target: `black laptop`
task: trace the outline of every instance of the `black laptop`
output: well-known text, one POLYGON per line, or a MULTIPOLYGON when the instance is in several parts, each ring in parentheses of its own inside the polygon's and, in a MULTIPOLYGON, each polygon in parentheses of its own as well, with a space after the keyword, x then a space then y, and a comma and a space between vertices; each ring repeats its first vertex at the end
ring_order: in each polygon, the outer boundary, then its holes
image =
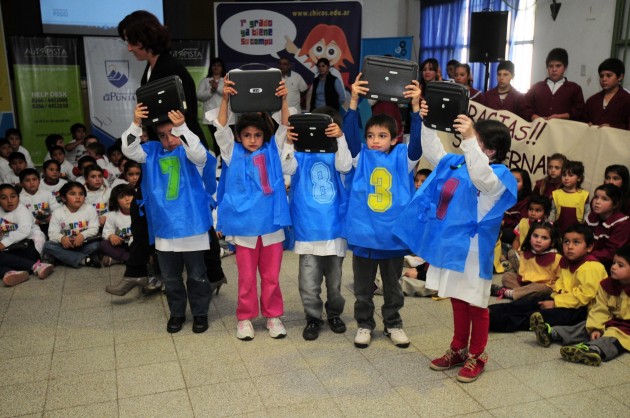
POLYGON ((282 77, 280 69, 270 68, 268 69, 245 70, 237 69, 229 71, 228 78, 235 83, 234 87, 238 94, 231 96, 230 101, 231 110, 235 113, 266 112, 274 112, 280 110, 282 105, 282 98, 274 96, 282 77))
POLYGON ((453 123, 457 116, 461 114, 468 114, 469 98, 469 91, 465 86, 451 82, 445 82, 429 82, 425 89, 424 98, 429 108, 429 113, 424 119, 424 124, 429 127, 440 131, 449 132, 454 132, 453 123))
POLYGON ((404 98, 403 94, 407 85, 411 84, 412 80, 417 80, 418 76, 418 65, 416 62, 392 57, 370 55, 363 58, 362 79, 369 82, 368 86, 369 90, 366 96, 369 99, 373 99, 381 101, 388 101, 400 103, 408 103, 411 99, 404 98))
POLYGON ((146 106, 149 113, 147 119, 143 120, 143 125, 149 126, 169 121, 168 112, 178 110, 185 114, 187 109, 187 105, 182 82, 178 76, 175 75, 151 81, 136 90, 137 103, 142 103, 146 106))
POLYGON ((336 138, 326 137, 325 130, 333 121, 329 115, 317 113, 303 113, 289 116, 289 125, 293 127, 293 132, 298 134, 298 139, 294 143, 295 150, 300 152, 315 153, 333 153, 337 151, 338 146, 336 138))

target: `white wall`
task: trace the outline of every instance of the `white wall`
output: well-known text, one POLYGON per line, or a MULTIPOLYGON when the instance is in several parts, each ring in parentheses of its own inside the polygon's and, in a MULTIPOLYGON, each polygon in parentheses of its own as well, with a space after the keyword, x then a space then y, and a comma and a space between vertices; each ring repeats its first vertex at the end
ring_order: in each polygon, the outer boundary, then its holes
POLYGON ((561 47, 567 49, 569 56, 569 63, 568 70, 565 74, 569 80, 576 82, 582 86, 585 99, 600 90, 597 68, 602 61, 610 56, 615 7, 615 0, 559 0, 562 4, 555 22, 552 20, 549 6, 552 0, 538 0, 536 13, 533 60, 532 69, 532 82, 539 81, 546 77, 545 59, 548 52, 555 47, 561 47))
POLYGON ((420 0, 362 0, 363 7, 362 38, 374 38, 404 36, 414 36, 414 51, 412 56, 417 59, 419 44, 420 16, 420 0))

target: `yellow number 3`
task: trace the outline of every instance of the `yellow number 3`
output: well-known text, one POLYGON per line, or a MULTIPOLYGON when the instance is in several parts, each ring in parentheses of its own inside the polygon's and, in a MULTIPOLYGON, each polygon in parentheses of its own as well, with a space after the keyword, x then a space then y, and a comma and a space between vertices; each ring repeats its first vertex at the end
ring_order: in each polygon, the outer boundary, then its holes
POLYGON ((375 212, 386 212, 392 205, 392 195, 390 191, 392 184, 392 176, 385 168, 377 167, 373 171, 370 177, 370 184, 374 186, 374 190, 375 192, 368 195, 368 206, 375 212))

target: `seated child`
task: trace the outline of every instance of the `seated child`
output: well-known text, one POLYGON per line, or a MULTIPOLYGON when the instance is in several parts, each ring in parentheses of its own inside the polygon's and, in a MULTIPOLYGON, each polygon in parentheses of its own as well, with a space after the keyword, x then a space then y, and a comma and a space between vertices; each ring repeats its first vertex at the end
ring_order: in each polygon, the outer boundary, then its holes
POLYGON ((630 218, 620 211, 623 196, 620 188, 612 184, 603 184, 596 188, 591 203, 591 212, 586 219, 586 223, 593 231, 595 239, 595 244, 591 255, 599 261, 609 270, 612 263, 612 259, 616 250, 629 243, 630 237, 630 218))
MULTIPOLYGON (((20 182, 22 185, 22 190, 20 193, 20 201, 32 214, 35 222, 46 236, 51 215, 53 210, 61 206, 54 197, 47 191, 39 189, 40 181, 39 173, 34 168, 27 168, 20 173, 20 182)), ((43 248, 44 242, 42 242, 40 250, 43 248)))
POLYGON ((109 161, 105 157, 105 149, 104 145, 97 141, 96 142, 92 142, 86 145, 86 151, 85 155, 88 155, 95 159, 97 165, 106 170, 109 165, 109 161))
POLYGON ((123 156, 122 151, 120 146, 116 144, 109 147, 107 151, 107 157, 109 161, 108 165, 104 168, 108 171, 109 175, 108 182, 113 189, 113 183, 117 178, 121 176, 123 172, 123 167, 119 164, 123 156))
POLYGON ((586 225, 576 224, 566 229, 562 240, 563 256, 560 262, 560 269, 558 278, 555 282, 550 297, 546 299, 532 297, 520 299, 508 304, 496 304, 490 306, 490 331, 499 332, 511 332, 529 329, 529 320, 534 312, 540 312, 546 322, 553 326, 560 325, 574 325, 586 319, 587 309, 592 303, 597 291, 598 283, 607 276, 604 266, 590 255, 594 245, 594 237, 592 232, 586 225))
POLYGON ((420 187, 421 187, 424 182, 432 172, 430 169, 419 169, 416 173, 414 177, 414 186, 417 191, 420 187))
POLYGON ((536 336, 537 344, 547 348, 553 341, 564 345, 560 351, 561 356, 566 361, 594 366, 599 366, 602 361, 610 361, 630 349, 630 246, 626 246, 617 250, 614 257, 610 276, 600 282, 594 302, 589 310, 587 320, 572 326, 550 326, 538 312, 533 314, 531 320, 531 328, 536 336))
POLYGON ((346 325, 340 317, 344 310, 345 300, 341 293, 342 265, 346 254, 347 242, 340 236, 347 203, 347 193, 341 177, 352 169, 352 158, 341 127, 341 120, 338 112, 329 107, 315 108, 314 113, 324 113, 333 117, 333 121, 326 130, 327 136, 336 140, 338 147, 337 153, 318 153, 296 152, 293 143, 301 139, 290 127, 282 153, 283 172, 291 176, 289 201, 293 228, 295 235, 295 251, 299 256, 299 268, 298 281, 300 294, 307 323, 302 335, 305 340, 316 340, 319 335, 324 305, 320 297, 322 281, 325 277, 327 293, 325 308, 328 324, 334 333, 345 333, 346 325))
POLYGON ((61 146, 55 145, 49 149, 50 154, 52 159, 56 161, 60 164, 61 178, 67 180, 71 181, 75 181, 76 177, 73 171, 73 167, 65 158, 65 149, 61 146))
POLYGON ((64 264, 74 268, 78 268, 85 265, 98 268, 101 266, 97 255, 99 245, 98 241, 87 242, 88 239, 96 237, 99 229, 99 223, 97 213, 93 206, 85 203, 86 190, 82 184, 75 182, 69 182, 61 188, 60 195, 64 205, 52 212, 48 233, 49 238, 44 247, 45 253, 64 264))
MULTIPOLYGON (((53 197, 58 197, 60 189, 68 182, 65 180, 60 178, 61 173, 60 169, 60 165, 57 161, 53 160, 46 160, 43 165, 43 177, 39 189, 50 192, 53 197)), ((60 197, 57 201, 61 203, 60 197)))
POLYGON ((496 296, 500 299, 505 298, 517 300, 526 297, 534 297, 543 299, 551 295, 553 284, 558 276, 561 256, 557 251, 560 243, 558 233, 552 224, 540 219, 531 224, 531 225, 521 248, 521 257, 518 272, 510 271, 503 274, 501 287, 493 285, 491 291, 491 295, 496 296))
POLYGON ((52 147, 57 146, 63 147, 64 149, 64 156, 65 154, 64 140, 62 136, 58 134, 51 134, 46 137, 45 142, 45 146, 48 151, 45 157, 44 156, 44 161, 47 161, 51 159, 51 151, 52 147))
POLYGON ((12 170, 9 165, 9 161, 8 159, 11 152, 11 147, 8 141, 4 138, 0 138, 0 182, 6 176, 12 174, 12 170))
POLYGON ((607 167, 606 166, 604 183, 607 184, 611 183, 619 187, 622 191, 623 198, 622 199, 621 211, 627 215, 630 215, 630 174, 627 166, 615 164, 607 167))
MULTIPOLYGON (((536 195, 532 195, 529 200, 527 207, 527 217, 522 218, 516 226, 513 231, 515 239, 512 243, 512 250, 519 251, 529 231, 531 225, 535 222, 544 222, 549 214, 551 209, 551 203, 549 199, 543 196, 536 195)), ((518 265, 513 265, 514 269, 518 271, 518 265)))
POLYGON ((550 221, 554 222, 559 231, 562 233, 570 226, 577 223, 583 223, 590 211, 589 199, 589 192, 580 187, 584 179, 584 167, 581 161, 568 161, 562 172, 562 187, 552 192, 552 206, 549 218, 550 221))
POLYGON ((25 157, 27 163, 27 167, 31 168, 35 167, 29 152, 22 144, 22 134, 18 129, 14 128, 10 128, 5 131, 5 137, 9 142, 11 146, 13 152, 18 152, 22 153, 25 157))
POLYGON ((65 145, 66 153, 66 158, 71 164, 75 165, 78 161, 85 153, 85 147, 84 145, 87 133, 86 128, 82 123, 76 123, 71 126, 70 130, 72 138, 72 141, 65 145))
POLYGON ((34 223, 31 214, 20 202, 16 187, 9 184, 1 184, 0 189, 0 275, 4 284, 8 286, 14 286, 27 280, 31 272, 41 279, 48 277, 54 270, 52 265, 40 262, 40 254, 37 250, 32 239, 36 233, 42 234, 34 223), (12 246, 19 246, 19 248, 12 248, 12 246))
POLYGON ((112 189, 108 207, 109 211, 107 217, 102 233, 102 240, 99 248, 102 255, 102 265, 108 267, 114 264, 118 264, 126 262, 129 258, 129 245, 132 239, 130 209, 134 194, 134 186, 128 185, 119 185, 112 189))
POLYGON ((602 90, 589 98, 585 103, 584 121, 590 125, 607 126, 620 129, 630 130, 630 94, 622 85, 625 73, 625 67, 623 62, 617 58, 608 58, 601 63, 598 68, 599 79, 602 90))
POLYGON ((547 158, 547 173, 545 177, 537 181, 534 186, 533 193, 546 197, 551 200, 553 190, 556 190, 562 186, 562 172, 568 160, 563 154, 555 153, 547 158))
POLYGON ((396 143, 397 128, 393 118, 384 114, 374 115, 367 121, 365 129, 365 144, 362 144, 359 117, 357 110, 360 95, 366 95, 369 90, 368 82, 361 80, 360 72, 352 86, 350 106, 344 121, 344 130, 353 159, 355 170, 352 182, 347 216, 345 221, 344 234, 353 253, 353 268, 355 301, 354 315, 358 328, 354 341, 356 348, 369 347, 376 324, 374 317, 374 285, 377 269, 380 270, 383 286, 384 303, 381 309, 385 335, 389 337, 394 345, 400 348, 408 348, 410 341, 404 331, 400 310, 404 305, 404 297, 400 282, 403 266, 403 257, 409 253, 408 247, 394 236, 392 229, 401 212, 410 201, 414 191, 413 171, 421 155, 420 137, 421 121, 419 113, 421 92, 418 82, 414 80, 403 93, 404 97, 410 98, 412 103, 412 120, 409 146, 396 143))
POLYGON ((282 97, 281 123, 275 135, 271 135, 271 128, 263 116, 256 113, 248 113, 240 116, 236 124, 236 142, 229 124, 230 116, 228 109, 230 96, 237 93, 238 86, 225 77, 222 102, 216 119, 211 115, 205 115, 217 128, 215 139, 220 147, 223 164, 218 196, 217 230, 221 231, 228 241, 236 245, 236 260, 238 271, 238 294, 236 314, 238 322, 236 335, 239 340, 253 340, 255 333, 251 321, 258 317, 260 310, 267 319, 266 326, 272 338, 285 338, 286 330, 280 318, 284 313, 284 304, 279 282, 279 278, 285 234, 283 228, 291 223, 280 159, 288 123, 289 112, 286 97, 287 91, 283 80, 276 90, 276 96, 282 97), (261 278, 261 293, 259 306, 257 286, 257 271, 261 278))
POLYGON ((84 155, 78 160, 77 164, 73 169, 73 174, 76 176, 75 181, 85 185, 85 174, 84 172, 86 168, 92 165, 97 165, 96 161, 93 157, 88 155, 84 155))
POLYGON ((517 203, 506 211, 503 218, 501 240, 506 243, 511 244, 514 240, 514 229, 522 219, 528 217, 528 213, 529 199, 532 194, 532 188, 531 179, 528 172, 522 169, 514 168, 509 171, 514 175, 517 182, 518 193, 517 198, 517 203))
POLYGON ((537 118, 552 119, 556 118, 580 121, 583 115, 584 101, 582 90, 579 84, 567 80, 564 74, 568 65, 568 54, 566 50, 561 48, 553 48, 546 57, 546 64, 548 77, 544 80, 533 85, 525 95, 524 108, 523 112, 526 120, 533 120, 537 118))
POLYGON ((87 192, 85 202, 92 205, 95 209, 99 218, 99 223, 102 228, 104 224, 107 216, 111 190, 106 183, 103 176, 103 169, 99 166, 94 164, 85 168, 84 172, 85 180, 85 184, 87 192))
POLYGON ((5 175, 2 182, 20 186, 19 176, 20 172, 27 168, 27 163, 24 155, 20 152, 13 152, 9 155, 8 162, 9 160, 9 165, 12 171, 11 173, 5 175))
POLYGON ((123 184, 129 184, 136 188, 141 175, 141 165, 134 161, 125 159, 125 163, 123 165, 123 171, 122 175, 117 178, 112 184, 112 189, 117 186, 123 184))

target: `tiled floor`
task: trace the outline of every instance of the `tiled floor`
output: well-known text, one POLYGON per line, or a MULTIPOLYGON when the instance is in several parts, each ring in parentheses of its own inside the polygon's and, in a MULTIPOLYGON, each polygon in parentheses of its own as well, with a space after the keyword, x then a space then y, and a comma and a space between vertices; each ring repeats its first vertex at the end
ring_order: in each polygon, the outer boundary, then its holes
MULTIPOLYGON (((382 334, 380 324, 371 347, 360 351, 351 344, 357 327, 352 319, 351 260, 345 262, 344 291, 348 303, 343 318, 349 325, 346 335, 338 335, 325 328, 317 341, 302 340, 303 314, 297 287, 297 256, 286 252, 281 279, 284 296, 288 337, 280 341, 269 338, 261 318, 255 322, 257 337, 249 343, 235 339, 236 270, 233 256, 223 260, 230 281, 212 301, 210 331, 200 335, 192 334, 189 321, 183 331, 172 336, 164 331, 168 314, 164 297, 138 298, 135 290, 125 298, 112 297, 103 291, 106 284, 118 282, 123 271, 122 265, 98 270, 87 268, 77 270, 60 268, 46 281, 34 279, 13 288, 0 287, 0 416, 73 416, 80 417, 135 416, 227 416, 244 415, 253 417, 360 416, 444 416, 467 415, 483 417, 568 416, 622 417, 630 415, 630 354, 596 368, 562 362, 557 345, 547 349, 537 347, 531 334, 491 335, 488 350, 491 359, 485 373, 476 383, 462 384, 455 381, 456 371, 436 372, 428 368, 429 359, 442 354, 450 340, 452 330, 450 302, 408 297, 402 313, 412 344, 408 349, 398 349, 382 334)), ((383 298, 376 296, 377 306, 383 298)))

